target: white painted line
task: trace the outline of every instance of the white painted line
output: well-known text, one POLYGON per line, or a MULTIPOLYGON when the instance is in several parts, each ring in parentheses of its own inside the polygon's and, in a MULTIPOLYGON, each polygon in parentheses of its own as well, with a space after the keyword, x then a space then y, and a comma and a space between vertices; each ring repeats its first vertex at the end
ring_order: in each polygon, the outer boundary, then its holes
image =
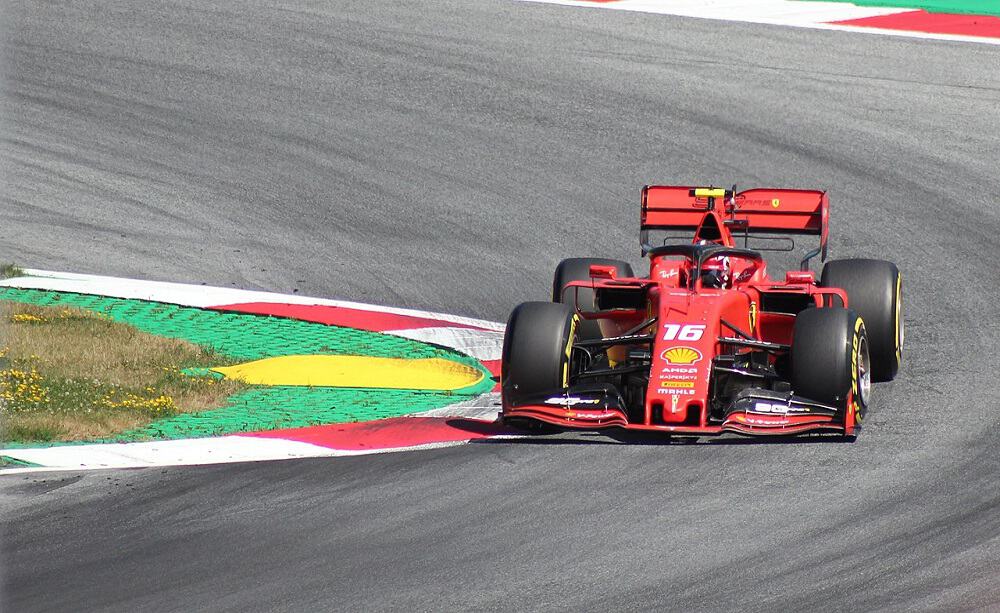
POLYGON ((411 417, 456 417, 492 421, 496 420, 501 409, 500 392, 489 392, 475 398, 444 407, 407 415, 411 417))
POLYGON ((354 302, 240 289, 100 276, 29 269, 24 276, 0 280, 0 285, 20 288, 100 295, 119 298, 155 301, 200 308, 232 304, 256 302, 307 305, 323 305, 437 320, 491 330, 503 330, 505 324, 447 314, 366 304, 354 302))
POLYGON ((833 24, 816 24, 802 27, 809 27, 813 29, 847 31, 857 33, 883 35, 888 36, 959 42, 967 42, 992 45, 1000 45, 1000 38, 992 38, 961 35, 931 33, 915 31, 894 30, 878 28, 833 24))
MULTIPOLYGON (((1 449, 0 454, 19 460, 41 465, 47 469, 88 470, 111 468, 129 468, 174 465, 196 465, 330 456, 339 455, 338 451, 307 443, 280 439, 234 435, 208 438, 170 440, 145 442, 55 446, 46 448, 20 449, 1 449)), ((26 468, 2 469, 0 473, 25 472, 26 468)))
POLYGON ((891 7, 865 7, 839 2, 805 2, 794 0, 620 0, 616 2, 597 3, 580 0, 522 0, 572 6, 629 11, 734 21, 789 24, 793 23, 808 24, 911 12, 916 9, 891 7))
POLYGON ((504 335, 502 331, 487 331, 464 328, 433 327, 404 330, 386 331, 387 333, 410 339, 449 347, 479 360, 488 361, 501 359, 503 340, 504 335))
POLYGON ((860 7, 849 3, 829 2, 804 2, 796 0, 621 0, 617 2, 600 3, 577 0, 515 0, 522 2, 544 3, 573 7, 607 10, 616 10, 726 21, 752 23, 912 38, 1000 45, 998 38, 864 27, 831 23, 832 22, 910 12, 918 9, 887 7, 860 7))
MULTIPOLYGON (((235 436, 136 443, 61 446, 43 449, 0 450, 1 455, 44 465, 39 466, 0 468, 0 476, 30 473, 144 468, 174 466, 190 466, 245 462, 255 462, 324 457, 348 457, 436 449, 469 444, 472 439, 427 443, 408 447, 349 450, 334 449, 297 441, 264 437, 235 436)), ((518 434, 503 434, 474 440, 523 438, 518 434)))

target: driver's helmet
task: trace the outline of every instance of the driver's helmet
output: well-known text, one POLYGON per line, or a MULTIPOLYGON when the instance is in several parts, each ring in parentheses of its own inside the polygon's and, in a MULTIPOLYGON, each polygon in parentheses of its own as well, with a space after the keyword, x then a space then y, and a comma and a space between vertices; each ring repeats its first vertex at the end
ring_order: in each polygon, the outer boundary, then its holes
POLYGON ((731 269, 730 258, 727 256, 718 256, 704 261, 701 272, 702 286, 708 288, 713 288, 718 289, 729 288, 731 284, 731 269))
MULTIPOLYGON (((700 273, 703 287, 708 288, 721 289, 730 288, 732 281, 732 269, 729 256, 716 256, 703 261, 700 273)), ((709 244, 709 241, 699 241, 699 244, 709 244)))

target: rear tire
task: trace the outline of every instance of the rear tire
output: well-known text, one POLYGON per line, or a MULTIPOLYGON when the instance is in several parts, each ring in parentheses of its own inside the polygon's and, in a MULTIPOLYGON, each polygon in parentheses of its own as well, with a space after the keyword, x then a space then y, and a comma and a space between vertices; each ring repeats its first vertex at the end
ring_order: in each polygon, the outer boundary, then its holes
POLYGON ((508 321, 504 338, 501 367, 502 379, 502 400, 505 408, 529 395, 557 391, 568 387, 570 353, 576 330, 578 317, 569 306, 550 302, 526 302, 515 308, 508 321))
MULTIPOLYGON (((576 293, 576 304, 574 304, 574 292, 570 291, 564 295, 563 290, 568 283, 575 281, 591 281, 590 265, 615 266, 619 277, 634 277, 632 267, 626 262, 612 259, 598 258, 570 258, 562 261, 557 267, 554 275, 553 286, 553 302, 568 304, 572 308, 579 306, 580 312, 593 312, 597 310, 596 303, 596 294, 593 289, 585 288, 578 289, 576 293)), ((602 338, 600 328, 597 320, 584 320, 580 321, 578 335, 581 340, 590 340, 602 338)))
POLYGON ((796 316, 790 355, 792 391, 796 394, 818 402, 844 410, 845 424, 860 421, 867 410, 871 394, 871 385, 869 343, 863 320, 854 310, 836 307, 806 309, 796 316))
POLYGON ((867 259, 847 259, 828 262, 823 269, 819 286, 844 289, 848 296, 848 307, 858 313, 862 318, 868 333, 872 363, 872 379, 877 382, 891 381, 895 378, 901 363, 904 334, 901 289, 901 276, 896 265, 888 261, 867 259))

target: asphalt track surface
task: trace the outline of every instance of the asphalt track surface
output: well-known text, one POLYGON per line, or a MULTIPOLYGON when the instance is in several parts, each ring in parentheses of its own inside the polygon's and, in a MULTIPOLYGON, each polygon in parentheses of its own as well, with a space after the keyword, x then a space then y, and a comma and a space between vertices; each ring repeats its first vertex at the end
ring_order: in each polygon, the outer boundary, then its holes
POLYGON ((1000 47, 750 25, 509 2, 37 3, 5 0, 3 7, 2 195, 0 257, 36 267, 290 291, 502 319, 518 301, 544 298, 558 258, 589 254, 636 259, 638 188, 652 182, 829 187, 834 207, 831 247, 834 256, 871 255, 896 259, 905 273, 907 360, 898 382, 878 388, 874 410, 858 442, 661 444, 572 435, 347 459, 8 477, 0 479, 3 611, 118 610, 644 610, 885 610, 996 608, 1000 605, 1000 412, 996 374, 1000 160, 1000 47))

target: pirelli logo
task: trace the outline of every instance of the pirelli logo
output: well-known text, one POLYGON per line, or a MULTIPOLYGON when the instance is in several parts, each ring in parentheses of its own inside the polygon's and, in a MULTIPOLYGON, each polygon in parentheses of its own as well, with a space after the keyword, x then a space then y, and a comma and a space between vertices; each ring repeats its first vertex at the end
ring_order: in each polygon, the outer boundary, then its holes
POLYGON ((666 388, 693 388, 696 382, 690 381, 664 381, 661 383, 661 387, 666 388))

